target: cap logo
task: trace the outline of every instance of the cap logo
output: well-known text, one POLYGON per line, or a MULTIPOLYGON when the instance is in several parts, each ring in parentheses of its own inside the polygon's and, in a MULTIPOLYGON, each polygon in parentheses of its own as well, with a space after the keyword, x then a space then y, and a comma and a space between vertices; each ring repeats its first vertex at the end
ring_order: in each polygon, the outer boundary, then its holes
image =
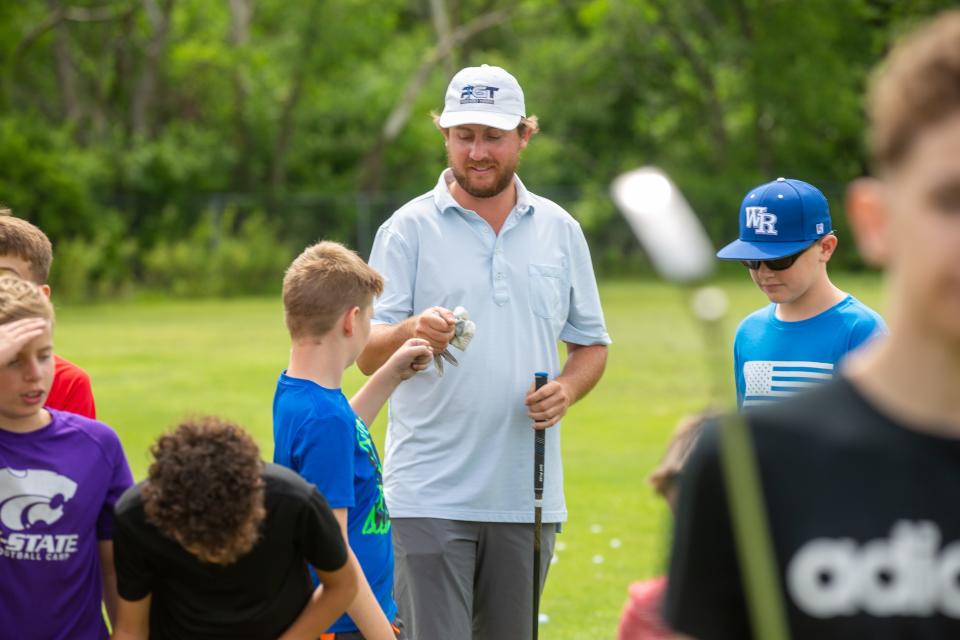
POLYGON ((495 104, 495 94, 500 88, 487 85, 467 85, 462 88, 460 99, 460 104, 495 104))
POLYGON ((746 219, 746 227, 754 229, 757 235, 779 235, 776 228, 777 218, 775 214, 768 212, 767 207, 745 207, 746 219))
POLYGON ((818 235, 824 233, 824 223, 817 223, 816 226, 816 232, 818 235))

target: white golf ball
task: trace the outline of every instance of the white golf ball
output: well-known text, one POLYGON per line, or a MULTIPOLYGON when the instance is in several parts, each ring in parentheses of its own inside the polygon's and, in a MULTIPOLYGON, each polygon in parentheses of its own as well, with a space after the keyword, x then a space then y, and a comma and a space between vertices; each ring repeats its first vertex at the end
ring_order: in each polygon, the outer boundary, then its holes
POLYGON ((591 533, 592 533, 596 534, 601 532, 603 527, 599 524, 592 524, 590 528, 591 533))
POLYGON ((706 321, 716 321, 722 318, 726 312, 728 305, 727 297, 724 291, 718 287, 708 286, 696 290, 691 300, 691 306, 693 311, 697 318, 706 321))
POLYGON ((614 538, 610 540, 609 544, 611 548, 616 549, 621 548, 622 544, 621 540, 617 538, 614 538))
POLYGON ((550 619, 548 615, 544 613, 539 613, 538 618, 538 624, 546 624, 548 623, 550 619))
POLYGON ((568 548, 565 542, 560 541, 556 543, 556 550, 559 551, 564 551, 568 548))
POLYGON ((604 557, 598 554, 593 556, 592 560, 594 564, 602 564, 604 561, 604 557))

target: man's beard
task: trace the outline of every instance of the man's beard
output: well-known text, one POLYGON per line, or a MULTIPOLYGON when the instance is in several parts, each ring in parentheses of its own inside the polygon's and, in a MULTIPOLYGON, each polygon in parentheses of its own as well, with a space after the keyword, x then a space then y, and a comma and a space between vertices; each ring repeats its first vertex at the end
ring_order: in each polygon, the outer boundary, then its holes
POLYGON ((498 172, 497 177, 494 183, 491 187, 482 188, 472 184, 466 174, 460 172, 448 156, 448 163, 455 179, 458 184, 465 192, 474 197, 481 198, 489 198, 497 195, 504 191, 513 181, 516 169, 518 164, 518 160, 507 166, 500 168, 496 165, 490 165, 498 172))

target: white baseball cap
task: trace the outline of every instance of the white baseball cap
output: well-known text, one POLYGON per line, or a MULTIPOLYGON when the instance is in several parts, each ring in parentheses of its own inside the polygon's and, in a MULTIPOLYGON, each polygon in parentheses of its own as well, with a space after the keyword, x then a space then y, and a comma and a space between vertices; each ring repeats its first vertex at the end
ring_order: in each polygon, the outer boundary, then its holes
POLYGON ((506 130, 515 129, 525 115, 525 108, 523 92, 518 82, 512 75, 502 68, 485 64, 478 67, 468 67, 461 70, 452 79, 445 94, 445 107, 439 119, 439 125, 444 128, 467 124, 479 124, 506 130))

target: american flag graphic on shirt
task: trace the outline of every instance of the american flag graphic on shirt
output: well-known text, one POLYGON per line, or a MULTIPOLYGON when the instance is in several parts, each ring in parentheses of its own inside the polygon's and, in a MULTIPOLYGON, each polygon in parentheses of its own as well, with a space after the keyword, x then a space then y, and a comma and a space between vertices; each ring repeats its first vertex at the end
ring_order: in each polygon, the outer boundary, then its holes
POLYGON ((743 408, 772 403, 781 398, 791 396, 807 388, 824 383, 833 377, 834 365, 829 363, 806 361, 749 361, 744 364, 745 395, 744 395, 743 408))

